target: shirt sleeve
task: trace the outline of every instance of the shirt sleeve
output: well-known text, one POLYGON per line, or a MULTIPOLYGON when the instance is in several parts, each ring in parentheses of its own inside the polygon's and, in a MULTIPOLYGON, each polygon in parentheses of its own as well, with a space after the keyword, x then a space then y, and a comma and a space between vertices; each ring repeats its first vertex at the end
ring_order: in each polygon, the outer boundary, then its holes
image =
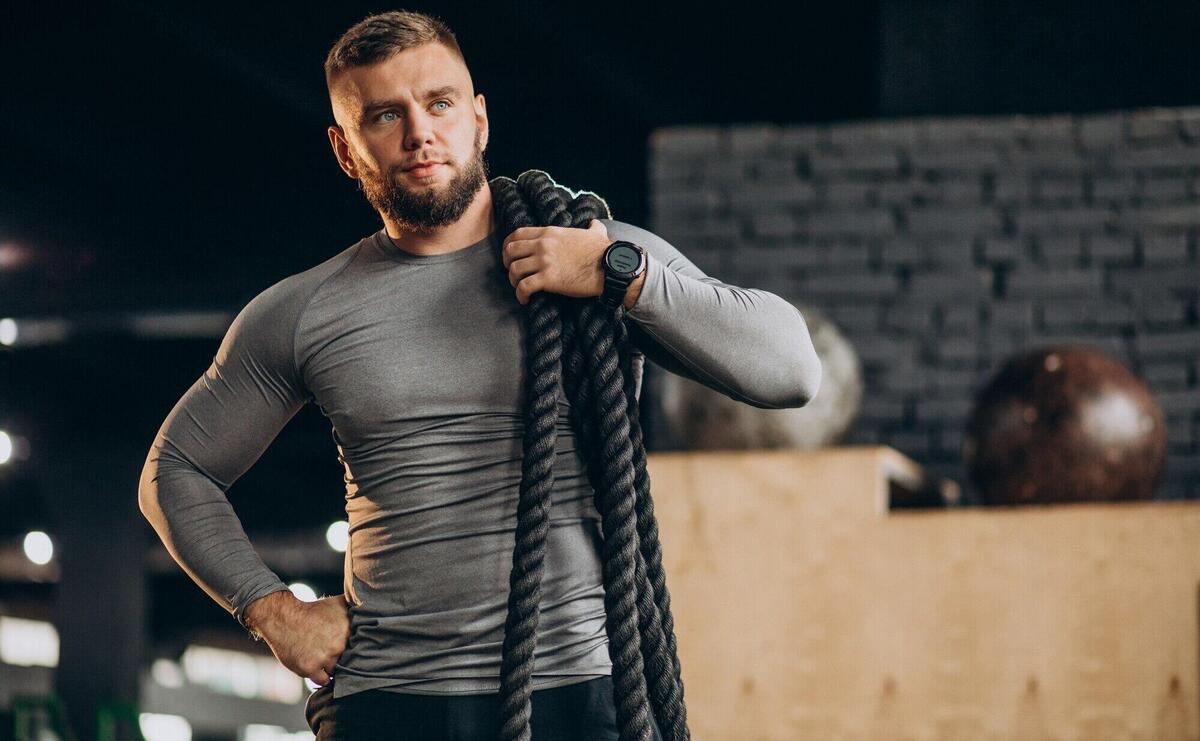
POLYGON ((670 243, 649 231, 617 220, 603 220, 610 237, 635 243, 647 251, 646 277, 636 305, 627 312, 631 341, 646 357, 673 373, 688 377, 743 403, 762 408, 802 407, 818 393, 822 368, 803 316, 793 304, 764 290, 737 287, 707 276, 670 243))
POLYGON ((190 577, 240 622, 246 607, 258 598, 288 587, 266 566, 254 550, 227 497, 227 489, 256 462, 275 437, 308 399, 294 360, 294 334, 301 307, 297 306, 291 280, 284 280, 258 295, 239 313, 227 331, 209 368, 180 398, 162 424, 148 453, 139 483, 139 504, 170 553, 190 577))

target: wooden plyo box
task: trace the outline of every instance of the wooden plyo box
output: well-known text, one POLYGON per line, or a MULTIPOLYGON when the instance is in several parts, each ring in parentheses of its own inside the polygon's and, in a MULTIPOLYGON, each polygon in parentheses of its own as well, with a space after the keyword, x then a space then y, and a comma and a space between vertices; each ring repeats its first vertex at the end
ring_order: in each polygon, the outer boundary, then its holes
POLYGON ((648 458, 679 642, 690 725, 697 741, 725 739, 744 741, 1182 741, 1200 738, 1200 619, 1200 502, 1161 502, 889 511, 889 487, 922 477, 912 460, 887 447, 846 447, 807 452, 658 453, 648 458))

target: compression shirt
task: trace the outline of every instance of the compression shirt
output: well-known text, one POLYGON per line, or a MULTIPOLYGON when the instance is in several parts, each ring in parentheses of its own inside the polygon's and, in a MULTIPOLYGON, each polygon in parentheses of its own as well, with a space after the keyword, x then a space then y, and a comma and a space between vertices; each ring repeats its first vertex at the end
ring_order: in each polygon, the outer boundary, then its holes
MULTIPOLYGON (((158 503, 165 543, 190 577, 236 617, 254 600, 287 587, 256 555, 225 494, 306 402, 315 402, 330 421, 344 475, 349 541, 343 565, 352 634, 334 672, 335 697, 377 687, 425 695, 497 692, 522 463, 525 358, 523 313, 500 259, 501 236, 494 234, 454 252, 425 256, 404 252, 381 230, 307 271, 287 277, 254 297, 233 320, 210 366, 176 403, 153 440, 140 480, 140 496, 158 503)), ((650 232, 616 220, 603 220, 611 238, 635 242, 649 253, 646 277, 637 303, 626 315, 632 342, 648 359, 748 404, 769 408, 801 406, 816 393, 821 371, 804 319, 794 306, 769 292, 732 286, 708 277, 669 243, 650 232)), ((536 690, 610 674, 600 558, 601 522, 563 399, 560 403, 554 484, 533 682, 536 690)))

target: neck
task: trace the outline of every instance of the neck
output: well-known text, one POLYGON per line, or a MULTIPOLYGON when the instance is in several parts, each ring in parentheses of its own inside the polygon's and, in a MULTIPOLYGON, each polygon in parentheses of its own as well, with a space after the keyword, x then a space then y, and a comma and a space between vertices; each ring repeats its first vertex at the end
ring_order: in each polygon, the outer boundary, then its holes
POLYGON ((428 231, 413 231, 403 224, 387 217, 383 217, 387 234, 399 249, 416 255, 427 256, 453 252, 479 242, 493 231, 493 205, 490 187, 486 182, 463 214, 455 223, 428 231))

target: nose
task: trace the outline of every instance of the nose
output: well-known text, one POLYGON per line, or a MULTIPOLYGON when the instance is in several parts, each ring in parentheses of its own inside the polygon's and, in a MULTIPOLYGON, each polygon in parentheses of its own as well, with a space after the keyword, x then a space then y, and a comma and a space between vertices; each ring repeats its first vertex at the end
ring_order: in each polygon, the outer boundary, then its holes
POLYGON ((405 133, 404 146, 406 150, 417 150, 434 143, 434 136, 433 118, 427 112, 417 111, 410 115, 407 122, 408 126, 405 133))

